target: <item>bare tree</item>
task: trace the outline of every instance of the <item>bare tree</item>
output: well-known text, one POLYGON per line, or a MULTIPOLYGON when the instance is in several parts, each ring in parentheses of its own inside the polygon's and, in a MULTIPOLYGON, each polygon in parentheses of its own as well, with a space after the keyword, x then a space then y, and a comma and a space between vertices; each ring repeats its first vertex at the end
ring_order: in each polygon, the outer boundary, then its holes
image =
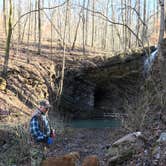
MULTIPOLYGON (((160 8, 161 8, 160 19, 160 29, 158 43, 158 48, 159 58, 158 58, 160 66, 160 76, 163 89, 163 90, 165 94, 166 86, 166 64, 165 66, 166 59, 166 55, 165 57, 166 53, 165 46, 166 40, 163 40, 164 35, 164 31, 165 25, 164 26, 165 21, 164 14, 165 16, 164 1, 165 0, 159 0, 160 8)), ((165 103, 160 103, 163 104, 165 103)))
POLYGON ((82 39, 83 53, 84 56, 85 54, 85 10, 84 12, 85 4, 85 0, 83 0, 83 6, 82 19, 82 26, 83 24, 82 29, 82 37, 83 35, 82 39))
POLYGON ((68 14, 68 24, 67 22, 68 26, 68 40, 70 44, 71 42, 71 0, 69 0, 68 14))
POLYGON ((9 59, 10 45, 12 33, 12 0, 9 0, 10 6, 9 14, 8 27, 8 31, 6 43, 5 56, 4 64, 2 74, 5 78, 7 75, 8 63, 9 59))
MULTIPOLYGON (((95 25, 94 20, 95 20, 94 16, 94 12, 92 14, 92 34, 91 43, 91 47, 95 46, 94 45, 94 30, 95 26, 94 23, 95 25)), ((94 11, 95 9, 95 0, 93 0, 92 3, 92 10, 94 11)))
POLYGON ((6 23, 6 5, 5 0, 3 0, 3 23, 5 35, 7 36, 7 32, 6 23))
MULTIPOLYGON (((89 30, 88 32, 89 22, 89 13, 87 9, 86 12, 86 22, 85 27, 86 25, 85 30, 86 28, 85 33, 85 45, 88 45, 88 34, 89 30)), ((89 6, 89 0, 87 2, 87 7, 86 8, 90 7, 89 6)))
MULTIPOLYGON (((125 30, 126 32, 126 27, 124 26, 123 25, 122 30, 123 44, 124 42, 123 46, 123 50, 127 49, 126 48, 126 35, 125 30)), ((122 23, 125 24, 126 24, 125 21, 125 16, 124 9, 123 8, 124 4, 123 0, 121 0, 121 15, 122 23)))
MULTIPOLYGON (((157 12, 156 20, 157 24, 159 20, 159 12, 157 12)), ((159 11, 159 3, 157 3, 156 8, 157 11, 159 11)), ((157 27, 156 29, 156 33, 157 35, 159 31, 157 27)))
MULTIPOLYGON (((128 32, 127 27, 124 26, 124 35, 123 33, 124 37, 124 50, 126 53, 127 48, 128 38, 127 34, 128 36, 128 32)), ((128 21, 127 16, 128 15, 126 6, 127 2, 127 0, 124 0, 125 8, 124 15, 124 19, 123 23, 127 25, 128 25, 128 21)))
MULTIPOLYGON (((136 28, 137 32, 137 36, 139 36, 140 32, 140 0, 137 0, 137 4, 136 5, 137 9, 136 9, 138 14, 137 17, 137 24, 136 28)), ((136 46, 139 46, 139 43, 137 38, 136 41, 136 46)))
MULTIPOLYGON (((104 30, 103 40, 102 44, 103 44, 102 48, 105 49, 106 49, 106 46, 107 42, 106 44, 107 40, 107 35, 108 27, 108 23, 109 22, 105 21, 104 30)), ((106 17, 108 17, 109 6, 110 0, 107 0, 106 8, 106 12, 104 13, 106 13, 106 17)))
POLYGON ((38 53, 40 56, 41 52, 41 14, 40 10, 41 8, 41 4, 40 0, 38 0, 38 53))
MULTIPOLYGON (((20 43, 21 39, 21 22, 19 20, 18 27, 18 45, 20 43)), ((19 0, 18 3, 18 17, 22 16, 21 15, 21 0, 19 0)))
MULTIPOLYGON (((145 24, 146 20, 146 13, 147 15, 146 6, 147 6, 146 3, 147 5, 146 0, 144 0, 143 11, 143 21, 145 24)), ((143 25, 142 32, 142 39, 143 45, 147 39, 146 38, 146 34, 147 36, 146 32, 147 34, 145 25, 143 25)))
MULTIPOLYGON (((21 39, 21 23, 19 20, 18 25, 18 32, 17 32, 18 34, 17 37, 18 35, 17 40, 17 56, 19 53, 19 47, 21 39)), ((18 19, 21 15, 21 0, 18 0, 18 19)))
POLYGON ((75 32, 74 39, 71 49, 72 50, 74 50, 76 41, 77 39, 78 30, 80 23, 81 19, 82 7, 79 15, 78 22, 79 23, 77 23, 75 32))
MULTIPOLYGON (((84 54, 85 52, 85 48, 88 44, 92 47, 107 49, 117 50, 126 50, 135 44, 143 47, 143 43, 148 43, 147 33, 150 37, 151 30, 156 31, 157 27, 153 28, 154 26, 152 22, 148 21, 148 29, 145 23, 148 19, 147 15, 151 16, 150 10, 151 11, 155 12, 156 10, 149 9, 148 6, 150 2, 146 0, 139 0, 135 1, 135 5, 137 5, 133 7, 134 3, 130 0, 124 0, 118 1, 108 0, 103 3, 100 1, 93 0, 73 1, 69 0, 68 19, 66 30, 66 42, 72 42, 71 48, 74 49, 77 42, 83 49, 84 54), (79 14, 76 13, 77 9, 74 6, 75 5, 80 8, 82 8, 82 12, 79 14), (72 25, 76 26, 76 30, 72 32, 72 25), (136 21, 131 21, 135 19, 136 17, 136 21), (132 28, 135 26, 137 28, 132 28), (121 6, 121 9, 118 7, 121 6)), ((48 11, 54 10, 56 7, 48 6, 50 7, 43 7, 42 4, 47 4, 42 0, 36 0, 32 3, 33 5, 29 10, 29 11, 21 15, 20 3, 23 1, 17 0, 18 4, 18 13, 15 8, 15 13, 14 20, 17 12, 19 18, 17 22, 13 24, 13 28, 14 32, 16 23, 18 28, 18 33, 12 33, 15 40, 16 34, 18 34, 18 40, 20 40, 20 33, 22 36, 22 40, 25 40, 24 34, 28 31, 34 34, 34 41, 38 40, 37 41, 38 45, 37 49, 39 54, 41 54, 42 31, 41 24, 46 27, 49 21, 51 24, 50 27, 50 31, 45 32, 46 36, 50 36, 51 32, 51 39, 57 39, 57 44, 59 40, 62 47, 63 43, 63 36, 65 15, 64 8, 61 8, 67 1, 60 5, 55 16, 50 18, 48 15, 48 11), (53 32, 53 28, 57 32, 55 33, 53 32), (41 16, 44 13, 46 17, 41 16), (46 18, 48 21, 47 21, 41 18, 46 18), (21 20, 24 16, 24 18, 21 22, 21 20), (32 13, 34 14, 32 18, 32 13)), ((62 1, 60 0, 51 2, 55 3, 59 3, 62 1)), ((157 21, 156 16, 150 20, 157 21)), ((30 35, 29 34, 27 41, 25 42, 29 43, 30 35)), ((156 8, 157 4, 151 7, 156 8)), ((4 5, 7 1, 3 1, 4 5)), ((53 43, 51 41, 51 49, 53 43)), ((52 52, 52 48, 50 51, 52 52)))
POLYGON ((28 16, 27 16, 23 25, 23 26, 22 30, 23 28, 22 33, 21 42, 25 41, 24 40, 24 37, 26 29, 26 25, 28 21, 28 16))
MULTIPOLYGON (((28 50, 27 55, 27 63, 29 63, 29 56, 28 58, 29 54, 29 43, 30 37, 31 23, 31 14, 30 12, 29 16, 28 22, 29 20, 28 25, 28 32, 27 45, 28 49, 26 50, 28 50)), ((31 10, 32 6, 31 1, 32 0, 29 0, 29 6, 31 12, 31 10)))
POLYGON ((68 16, 69 2, 69 0, 67 0, 66 8, 65 15, 65 25, 64 29, 63 42, 63 49, 64 47, 63 53, 62 68, 61 77, 59 89, 58 96, 59 97, 57 103, 57 104, 58 109, 61 101, 61 97, 63 89, 64 77, 65 64, 66 58, 66 41, 65 43, 66 39, 66 30, 67 24, 68 20, 67 22, 68 16))
POLYGON ((165 22, 165 15, 164 4, 164 0, 159 0, 160 5, 161 9, 160 18, 160 30, 158 42, 159 47, 160 49, 160 45, 164 36, 165 22))
MULTIPOLYGON (((36 30, 37 28, 37 24, 36 26, 37 19, 37 15, 35 11, 35 17, 34 15, 35 18, 33 19, 35 19, 34 24, 34 40, 36 44, 37 36, 36 30)), ((35 0, 35 10, 37 9, 37 4, 38 2, 37 1, 39 0, 35 0)))
MULTIPOLYGON (((52 60, 53 49, 52 51, 53 43, 53 38, 52 40, 53 34, 53 27, 52 23, 53 23, 54 12, 53 10, 50 14, 50 18, 51 16, 50 21, 51 19, 50 26, 51 30, 50 31, 50 39, 51 37, 50 41, 51 39, 50 44, 51 58, 52 60)), ((51 7, 51 3, 49 1, 49 7, 51 7)))
MULTIPOLYGON (((129 8, 128 11, 128 24, 130 28, 132 25, 132 15, 131 17, 132 13, 131 8, 129 8)), ((132 32, 128 31, 128 48, 131 48, 131 33, 132 32)), ((132 3, 131 5, 131 0, 128 0, 128 3, 131 7, 132 3)))

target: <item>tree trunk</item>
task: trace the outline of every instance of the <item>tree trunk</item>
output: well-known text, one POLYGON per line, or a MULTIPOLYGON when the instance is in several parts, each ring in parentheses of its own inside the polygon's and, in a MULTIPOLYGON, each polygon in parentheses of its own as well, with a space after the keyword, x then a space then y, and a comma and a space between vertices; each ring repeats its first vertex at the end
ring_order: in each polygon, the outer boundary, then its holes
POLYGON ((40 0, 38 0, 38 55, 42 54, 41 53, 41 16, 40 7, 41 9, 40 4, 40 0))
MULTIPOLYGON (((159 21, 159 12, 157 12, 156 21, 157 25, 159 21)), ((156 10, 159 11, 159 3, 157 3, 156 10)), ((156 33, 157 35, 159 31, 157 27, 156 29, 156 33)))
POLYGON ((81 18, 82 8, 79 15, 79 19, 77 24, 75 33, 74 38, 73 44, 72 45, 71 50, 74 50, 76 41, 77 39, 78 29, 80 24, 81 18))
POLYGON ((5 0, 3 0, 3 23, 5 35, 7 36, 7 32, 6 23, 6 5, 5 0))
MULTIPOLYGON (((88 29, 89 25, 88 27, 89 23, 89 13, 87 9, 86 11, 86 22, 85 27, 86 25, 85 30, 85 44, 87 47, 88 43, 88 31, 89 33, 88 29)), ((87 2, 87 7, 86 8, 90 7, 89 6, 89 0, 87 2)))
MULTIPOLYGON (((18 26, 18 32, 17 45, 17 53, 16 53, 18 56, 19 52, 19 48, 21 40, 21 24, 19 19, 18 26)), ((18 18, 20 18, 21 14, 21 0, 19 0, 18 3, 18 18)))
MULTIPOLYGON (((111 50, 114 51, 114 37, 115 39, 114 31, 114 27, 112 24, 111 29, 111 38, 110 36, 111 42, 111 50)), ((111 0, 111 7, 112 17, 112 21, 114 21, 114 16, 115 18, 114 13, 115 15, 114 11, 113 0, 111 0)), ((116 26, 116 25, 115 24, 115 26, 116 26)))
POLYGON ((161 9, 160 18, 160 30, 158 42, 158 48, 159 58, 158 58, 160 66, 160 75, 162 83, 163 90, 165 91, 166 89, 166 64, 165 66, 166 58, 166 50, 165 46, 166 44, 166 40, 163 40, 164 34, 164 26, 165 28, 164 22, 165 24, 164 15, 165 15, 164 8, 164 0, 159 0, 160 5, 161 9))
MULTIPOLYGON (((107 41, 107 35, 108 23, 109 22, 105 21, 104 33, 103 42, 103 47, 101 47, 105 50, 106 49, 107 41)), ((106 6, 106 17, 108 17, 109 6, 110 0, 108 0, 106 6)))
MULTIPOLYGON (((112 26, 111 30, 112 34, 112 44, 111 44, 113 52, 115 49, 122 49, 123 47, 123 43, 124 45, 123 40, 123 35, 122 37, 117 26, 115 25, 117 24, 113 25, 112 26), (118 47, 117 47, 115 42, 116 40, 116 34, 119 40, 119 44, 118 47)), ((114 9, 113 4, 113 0, 111 2, 112 16, 112 21, 115 22, 116 15, 114 9)), ((119 19, 118 22, 120 22, 119 19)))
MULTIPOLYGON (((128 18, 128 24, 130 28, 132 26, 131 15, 132 15, 131 8, 129 8, 128 15, 129 15, 128 18)), ((131 48, 131 33, 132 32, 128 31, 128 48, 131 48)), ((132 0, 129 0, 128 4, 129 2, 129 6, 132 6, 131 1, 132 0)))
MULTIPOLYGON (((21 22, 19 20, 18 27, 18 45, 20 43, 21 39, 21 22)), ((21 0, 19 0, 18 9, 18 17, 22 16, 21 15, 21 0)))
POLYGON ((60 104, 61 100, 62 91, 63 91, 64 75, 65 66, 66 56, 66 31, 68 16, 69 2, 69 0, 67 0, 66 8, 65 17, 65 24, 64 31, 63 46, 64 50, 63 51, 63 55, 62 68, 61 77, 59 91, 58 98, 59 96, 57 103, 57 108, 59 109, 60 104))
POLYGON ((26 26, 26 25, 28 21, 28 16, 27 16, 23 26, 23 30, 21 40, 22 43, 24 41, 24 37, 26 26))
MULTIPOLYGON (((139 38, 140 30, 140 0, 138 0, 137 3, 137 9, 136 9, 138 14, 137 19, 137 26, 136 27, 137 31, 137 35, 139 38)), ((136 41, 136 46, 139 46, 139 42, 137 38, 136 41)))
POLYGON ((83 6, 82 19, 82 26, 83 24, 82 31, 82 45, 83 51, 83 55, 85 55, 85 10, 84 12, 85 4, 85 0, 83 0, 83 6))
MULTIPOLYGON (((50 27, 51 25, 50 29, 51 27, 50 34, 50 46, 51 56, 51 60, 53 60, 53 56, 52 58, 53 54, 53 49, 52 51, 53 45, 53 37, 52 39, 53 35, 53 25, 52 25, 54 14, 54 10, 51 14, 51 18, 50 27)), ((49 1, 49 3, 49 8, 51 5, 49 1)))
MULTIPOLYGON (((127 49, 128 43, 127 45, 128 41, 128 38, 127 33, 128 35, 128 30, 126 26, 124 29, 124 36, 125 42, 124 43, 125 47, 124 45, 125 50, 124 48, 125 54, 127 49)), ((127 8, 125 7, 125 9, 124 13, 125 11, 124 24, 128 25, 128 23, 127 20, 128 22, 127 15, 128 15, 127 10, 128 12, 127 8)), ((127 2, 127 0, 125 0, 125 5, 126 6, 127 2)))
MULTIPOLYGON (((91 46, 92 48, 94 45, 94 12, 92 14, 92 33, 91 46)), ((95 7, 95 0, 93 0, 92 3, 92 10, 94 11, 95 7)))
MULTIPOLYGON (((28 28, 28 32, 27 45, 27 51, 28 49, 27 54, 27 63, 29 63, 29 56, 28 58, 29 54, 29 43, 30 37, 31 23, 31 12, 29 15, 29 20, 28 24, 29 22, 28 28)), ((31 0, 29 0, 29 4, 30 12, 32 7, 31 8, 32 3, 31 5, 31 0)))
MULTIPOLYGON (((37 39, 37 35, 36 31, 37 27, 36 25, 37 19, 37 15, 35 11, 35 16, 34 20, 35 18, 34 25, 34 43, 36 44, 37 39)), ((35 2, 35 10, 38 8, 37 5, 38 7, 37 2, 38 4, 37 0, 35 2)))
POLYGON ((9 59, 10 46, 12 31, 12 0, 9 0, 10 4, 9 16, 8 27, 8 32, 7 39, 6 43, 5 56, 4 64, 2 74, 4 77, 8 77, 7 76, 8 63, 9 59))
MULTIPOLYGON (((28 31, 27 44, 29 48, 29 42, 30 36, 31 22, 31 13, 29 14, 28 23, 28 31)), ((29 8, 31 12, 31 0, 29 0, 29 8)))
MULTIPOLYGON (((123 10, 124 3, 123 0, 121 0, 121 10, 122 8, 121 13, 121 18, 122 16, 121 20, 122 18, 122 23, 125 24, 125 14, 123 10)), ((123 44, 122 47, 124 51, 126 47, 125 44, 125 26, 123 26, 122 29, 122 40, 123 38, 122 42, 123 44)))
MULTIPOLYGON (((144 44, 146 40, 146 34, 147 36, 146 32, 147 33, 146 30, 145 24, 144 26, 143 24, 142 35, 142 43, 144 44)), ((146 9, 146 0, 144 0, 143 14, 143 22, 146 23, 146 12, 147 14, 146 9)))
POLYGON ((162 41, 164 36, 165 23, 165 19, 164 15, 165 17, 164 6, 164 0, 159 0, 160 5, 161 9, 160 18, 160 33, 159 34, 158 45, 160 49, 160 45, 162 41))
POLYGON ((68 11, 68 42, 71 43, 71 2, 69 0, 68 11))

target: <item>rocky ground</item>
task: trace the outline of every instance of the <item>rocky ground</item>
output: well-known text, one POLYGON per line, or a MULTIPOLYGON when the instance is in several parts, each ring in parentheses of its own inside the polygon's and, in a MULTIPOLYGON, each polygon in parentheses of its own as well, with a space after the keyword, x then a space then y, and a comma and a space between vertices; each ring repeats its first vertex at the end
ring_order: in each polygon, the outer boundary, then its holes
POLYGON ((70 152, 75 151, 80 153, 81 158, 80 160, 82 161, 84 157, 94 154, 95 155, 97 155, 100 161, 101 166, 105 166, 106 164, 106 155, 107 149, 113 141, 117 139, 118 136, 119 138, 121 134, 122 136, 124 132, 123 132, 119 129, 81 129, 67 128, 65 134, 59 135, 58 134, 56 140, 55 138, 55 143, 51 149, 49 154, 47 155, 52 156, 56 156, 66 154, 70 152))
MULTIPOLYGON (((125 128, 113 129, 80 129, 66 128, 64 134, 58 134, 55 140, 55 144, 51 147, 50 151, 49 156, 57 156, 69 153, 69 152, 76 151, 80 153, 81 157, 81 162, 84 157, 94 154, 97 155, 100 161, 101 166, 107 166, 108 162, 111 157, 111 154, 113 150, 112 144, 119 139, 123 137, 130 132, 123 129, 125 128)), ((165 133, 165 129, 152 129, 146 130, 142 132, 142 137, 144 141, 137 139, 133 144, 132 140, 130 143, 130 138, 127 138, 127 142, 130 144, 121 144, 124 146, 119 146, 119 154, 123 150, 122 157, 124 154, 124 158, 118 161, 109 165, 129 165, 134 166, 132 165, 143 166, 141 165, 148 166, 164 166, 166 162, 166 135, 163 136, 163 140, 159 140, 161 133, 165 133), (129 156, 125 156, 125 153, 128 153, 125 148, 127 147, 127 149, 133 148, 134 152, 129 156), (140 144, 140 140, 142 141, 140 144)))
MULTIPOLYGON (((56 136, 54 144, 49 148, 48 156, 61 156, 68 153, 73 152, 79 152, 81 157, 80 164, 85 157, 93 154, 97 155, 100 161, 101 166, 107 166, 110 160, 113 156, 117 155, 114 151, 113 143, 127 134, 130 133, 122 128, 116 129, 107 129, 109 128, 101 129, 81 129, 75 128, 65 127, 61 133, 59 130, 56 136)), ((166 158, 166 137, 164 136, 161 138, 164 140, 160 140, 161 133, 164 133, 165 129, 157 129, 152 129, 154 130, 149 129, 142 132, 144 139, 145 137, 145 142, 141 140, 137 139, 133 141, 130 140, 130 138, 119 146, 118 147, 118 153, 124 155, 124 158, 121 158, 115 162, 109 165, 122 165, 127 166, 125 165, 131 166, 135 165, 140 166, 144 165, 145 166, 165 166, 166 158), (128 149, 132 149, 134 150, 132 154, 126 157, 126 152, 128 155, 128 149)), ((11 162, 6 165, 10 166, 14 166, 12 164, 16 164, 23 166, 30 166, 28 152, 28 144, 26 147, 26 141, 25 136, 23 139, 14 133, 11 132, 7 133, 5 132, 1 138, 1 148, 0 152, 2 157, 6 158, 7 160, 11 162), (15 160, 16 158, 19 159, 17 162, 15 160), (23 158, 17 158, 21 156, 23 158), (2 141, 4 137, 4 141, 2 141)), ((20 132, 18 127, 17 129, 17 133, 20 132)), ((7 166, 2 164, 1 166, 7 166)))

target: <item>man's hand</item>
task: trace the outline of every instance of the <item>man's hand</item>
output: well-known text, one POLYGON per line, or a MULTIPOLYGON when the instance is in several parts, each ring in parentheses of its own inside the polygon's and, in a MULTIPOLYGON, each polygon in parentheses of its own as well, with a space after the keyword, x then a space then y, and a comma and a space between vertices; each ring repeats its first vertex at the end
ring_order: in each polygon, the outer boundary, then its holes
POLYGON ((54 141, 52 137, 48 137, 47 142, 48 146, 49 145, 53 144, 54 141))

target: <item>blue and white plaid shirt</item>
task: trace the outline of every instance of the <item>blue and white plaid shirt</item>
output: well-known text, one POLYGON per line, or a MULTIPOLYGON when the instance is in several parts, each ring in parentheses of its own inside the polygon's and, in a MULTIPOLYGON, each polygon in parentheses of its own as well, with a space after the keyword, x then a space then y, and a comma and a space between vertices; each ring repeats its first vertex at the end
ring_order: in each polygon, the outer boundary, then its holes
POLYGON ((40 115, 42 118, 43 122, 44 121, 47 131, 46 129, 46 133, 43 133, 40 128, 39 125, 38 119, 36 115, 37 114, 39 113, 38 109, 37 112, 32 118, 30 122, 30 132, 32 136, 35 140, 36 141, 42 141, 46 140, 46 138, 50 136, 50 128, 46 115, 42 114, 40 115))

